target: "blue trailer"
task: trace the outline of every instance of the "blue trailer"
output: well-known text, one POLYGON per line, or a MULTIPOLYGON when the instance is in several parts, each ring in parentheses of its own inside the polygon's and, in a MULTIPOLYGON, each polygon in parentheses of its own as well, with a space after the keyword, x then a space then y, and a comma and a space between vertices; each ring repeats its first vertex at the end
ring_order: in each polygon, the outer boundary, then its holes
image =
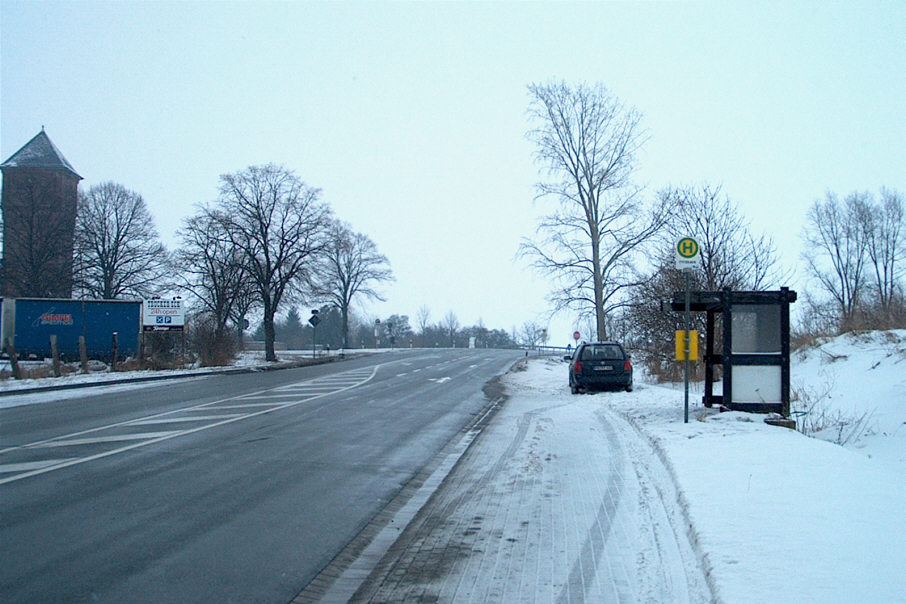
POLYGON ((117 333, 118 353, 119 357, 136 356, 139 350, 139 337, 142 327, 142 302, 138 300, 87 300, 20 298, 2 300, 2 346, 6 353, 8 343, 12 343, 21 358, 33 357, 44 358, 51 356, 50 336, 55 334, 61 357, 75 360, 79 358, 79 336, 85 336, 88 357, 107 359, 112 357, 113 333, 117 333))

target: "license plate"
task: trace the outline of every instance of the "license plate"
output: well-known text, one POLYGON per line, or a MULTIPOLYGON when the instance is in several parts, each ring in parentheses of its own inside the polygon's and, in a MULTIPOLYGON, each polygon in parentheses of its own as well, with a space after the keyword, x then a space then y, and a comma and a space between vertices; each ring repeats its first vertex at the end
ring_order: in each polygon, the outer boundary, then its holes
POLYGON ((595 368, 596 371, 612 371, 614 367, 608 366, 600 366, 595 368))

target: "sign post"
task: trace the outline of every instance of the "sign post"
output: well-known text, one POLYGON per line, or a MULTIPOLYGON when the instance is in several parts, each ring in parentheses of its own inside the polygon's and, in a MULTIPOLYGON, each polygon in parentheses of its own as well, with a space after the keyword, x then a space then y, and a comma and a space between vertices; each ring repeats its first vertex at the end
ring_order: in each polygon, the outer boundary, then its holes
POLYGON ((313 350, 313 359, 317 357, 316 348, 316 329, 321 320, 318 315, 319 311, 316 309, 312 309, 312 315, 307 321, 312 325, 313 329, 313 342, 312 346, 313 350))
POLYGON ((677 269, 684 272, 685 288, 684 322, 685 322, 684 347, 684 423, 689 423, 689 374, 690 350, 690 292, 691 288, 690 279, 691 271, 700 266, 700 246, 697 240, 692 237, 686 236, 679 239, 676 243, 674 249, 677 269))

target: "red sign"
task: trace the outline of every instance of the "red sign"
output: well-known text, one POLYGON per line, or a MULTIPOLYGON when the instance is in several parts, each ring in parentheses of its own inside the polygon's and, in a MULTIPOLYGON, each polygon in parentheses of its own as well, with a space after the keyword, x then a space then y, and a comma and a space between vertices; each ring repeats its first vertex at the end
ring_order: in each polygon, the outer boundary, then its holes
POLYGON ((581 335, 579 331, 574 331, 573 336, 574 340, 578 341, 580 339, 581 335))

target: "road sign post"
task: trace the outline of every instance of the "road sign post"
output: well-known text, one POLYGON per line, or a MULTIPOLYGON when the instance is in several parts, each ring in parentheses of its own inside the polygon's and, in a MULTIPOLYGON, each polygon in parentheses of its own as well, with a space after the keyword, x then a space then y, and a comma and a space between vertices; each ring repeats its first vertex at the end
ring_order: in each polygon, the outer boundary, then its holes
POLYGON ((319 311, 316 309, 312 309, 312 315, 307 321, 312 325, 313 331, 313 341, 312 345, 313 355, 312 357, 313 359, 317 357, 316 346, 316 331, 318 324, 322 321, 318 315, 319 311))
POLYGON ((684 271, 685 291, 684 318, 685 326, 684 341, 683 345, 684 349, 684 423, 688 423, 689 415, 690 331, 690 323, 691 271, 700 266, 700 246, 698 241, 692 237, 687 236, 679 239, 674 246, 676 265, 676 269, 684 271))

